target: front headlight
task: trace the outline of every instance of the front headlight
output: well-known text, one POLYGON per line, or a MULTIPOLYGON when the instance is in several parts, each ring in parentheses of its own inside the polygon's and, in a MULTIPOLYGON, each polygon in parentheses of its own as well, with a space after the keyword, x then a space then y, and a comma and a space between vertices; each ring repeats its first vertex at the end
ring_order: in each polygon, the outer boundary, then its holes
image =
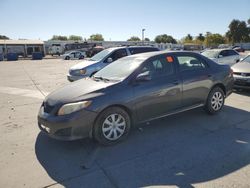
POLYGON ((86 73, 86 69, 82 69, 78 71, 80 72, 79 73, 83 75, 84 74, 86 73))
POLYGON ((73 75, 84 75, 86 73, 86 69, 81 69, 79 70, 70 70, 69 73, 73 75))
POLYGON ((59 110, 58 113, 59 116, 74 113, 72 112, 78 111, 84 108, 86 108, 91 105, 92 101, 83 101, 81 102, 71 103, 63 105, 59 110))

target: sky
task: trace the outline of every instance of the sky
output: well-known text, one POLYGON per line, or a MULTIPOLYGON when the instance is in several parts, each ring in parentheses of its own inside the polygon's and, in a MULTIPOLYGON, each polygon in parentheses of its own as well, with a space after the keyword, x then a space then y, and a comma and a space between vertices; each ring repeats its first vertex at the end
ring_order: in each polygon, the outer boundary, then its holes
POLYGON ((0 35, 5 35, 12 39, 33 39, 48 40, 54 35, 79 35, 84 38, 88 39, 91 34, 99 33, 103 35, 104 39, 108 41, 122 41, 126 40, 132 36, 137 36, 141 38, 142 33, 142 29, 145 29, 145 37, 154 40, 155 36, 161 34, 168 34, 179 40, 188 34, 196 36, 200 33, 204 34, 208 31, 214 33, 224 34, 228 29, 228 25, 233 19, 237 19, 247 21, 250 17, 250 0, 155 0, 39 0, 0 0, 0 35))

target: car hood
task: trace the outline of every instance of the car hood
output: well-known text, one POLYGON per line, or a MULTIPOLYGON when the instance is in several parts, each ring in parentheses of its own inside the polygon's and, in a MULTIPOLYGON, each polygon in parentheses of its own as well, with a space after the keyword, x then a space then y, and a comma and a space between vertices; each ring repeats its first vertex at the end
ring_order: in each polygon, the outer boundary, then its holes
POLYGON ((99 96, 104 95, 105 90, 109 87, 115 84, 117 84, 117 82, 113 82, 95 81, 89 78, 87 79, 82 79, 66 85, 56 90, 51 93, 46 97, 45 102, 49 103, 50 105, 63 104, 78 101, 87 99, 99 96))
POLYGON ((98 61, 84 60, 79 63, 71 67, 70 70, 77 70, 82 69, 86 67, 94 64, 98 62, 98 61))
POLYGON ((246 62, 240 62, 232 66, 233 71, 235 72, 250 73, 250 63, 246 62))

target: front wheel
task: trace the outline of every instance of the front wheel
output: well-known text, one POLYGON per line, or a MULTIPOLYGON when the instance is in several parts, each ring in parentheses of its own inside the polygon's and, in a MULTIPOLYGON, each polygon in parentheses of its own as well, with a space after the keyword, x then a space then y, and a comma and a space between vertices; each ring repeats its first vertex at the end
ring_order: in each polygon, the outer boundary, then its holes
POLYGON ((126 111, 121 108, 117 107, 110 107, 102 112, 97 119, 95 124, 94 127, 94 138, 100 143, 104 145, 109 145, 114 144, 124 139, 128 136, 129 130, 130 132, 131 122, 130 117, 126 111))
POLYGON ((66 55, 65 60, 70 60, 70 58, 71 57, 67 56, 66 55))
POLYGON ((212 89, 209 94, 207 100, 205 107, 205 109, 207 112, 207 113, 211 114, 215 114, 221 110, 224 105, 224 102, 225 98, 223 90, 219 87, 216 87, 212 89))

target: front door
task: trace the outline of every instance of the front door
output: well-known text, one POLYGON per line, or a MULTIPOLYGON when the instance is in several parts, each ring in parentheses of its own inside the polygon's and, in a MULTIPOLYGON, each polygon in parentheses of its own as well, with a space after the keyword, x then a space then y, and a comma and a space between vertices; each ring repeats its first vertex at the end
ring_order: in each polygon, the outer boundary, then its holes
POLYGON ((181 81, 176 72, 176 68, 175 63, 173 57, 169 56, 168 57, 161 55, 145 62, 140 71, 138 75, 145 74, 149 74, 151 79, 146 81, 137 81, 134 86, 134 93, 136 100, 136 108, 138 120, 140 122, 159 117, 164 115, 169 112, 173 111, 180 108, 181 102, 181 81))

